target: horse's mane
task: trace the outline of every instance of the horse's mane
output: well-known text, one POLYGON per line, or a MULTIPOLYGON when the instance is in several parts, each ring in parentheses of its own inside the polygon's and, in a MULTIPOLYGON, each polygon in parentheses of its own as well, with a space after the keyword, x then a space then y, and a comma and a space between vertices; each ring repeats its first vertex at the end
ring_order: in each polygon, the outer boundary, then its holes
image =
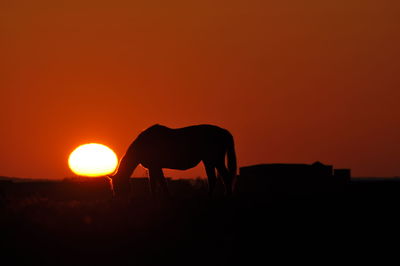
POLYGON ((142 131, 142 132, 152 130, 165 128, 163 129, 170 129, 166 126, 158 124, 155 124, 153 125, 142 131))
POLYGON ((170 130, 170 128, 163 125, 157 124, 155 124, 143 130, 142 131, 131 144, 128 149, 128 153, 129 152, 134 149, 134 147, 137 142, 142 140, 146 138, 147 135, 152 133, 154 132, 158 132, 164 130, 170 130))
POLYGON ((141 132, 138 136, 138 138, 141 136, 145 135, 149 133, 162 131, 165 130, 169 130, 170 128, 163 125, 157 124, 155 124, 151 126, 141 132))

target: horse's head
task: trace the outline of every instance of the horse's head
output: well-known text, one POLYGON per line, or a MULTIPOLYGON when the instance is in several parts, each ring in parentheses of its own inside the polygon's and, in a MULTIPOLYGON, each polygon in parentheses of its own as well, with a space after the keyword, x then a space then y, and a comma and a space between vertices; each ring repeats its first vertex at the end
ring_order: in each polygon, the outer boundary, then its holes
POLYGON ((110 179, 111 188, 114 196, 117 197, 125 197, 129 196, 130 192, 130 180, 129 176, 122 176, 115 174, 117 175, 111 175, 107 177, 110 179))

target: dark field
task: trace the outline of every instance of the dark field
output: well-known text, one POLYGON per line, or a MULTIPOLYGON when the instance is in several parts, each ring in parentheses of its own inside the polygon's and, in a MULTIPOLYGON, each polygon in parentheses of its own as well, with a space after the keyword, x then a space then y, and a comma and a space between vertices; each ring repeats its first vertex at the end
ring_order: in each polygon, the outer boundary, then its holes
POLYGON ((353 180, 350 184, 332 189, 319 191, 294 192, 282 188, 266 189, 260 184, 253 184, 254 189, 239 193, 229 199, 222 196, 222 187, 218 188, 213 198, 207 198, 206 181, 170 181, 169 186, 174 198, 167 200, 153 200, 149 197, 145 180, 135 181, 133 197, 129 200, 112 200, 106 181, 99 179, 90 181, 81 181, 8 183, 4 181, 0 186, 1 190, 0 211, 2 265, 229 265, 322 264, 363 263, 382 264, 390 261, 395 264, 399 261, 400 221, 399 215, 400 183, 396 180, 353 180))

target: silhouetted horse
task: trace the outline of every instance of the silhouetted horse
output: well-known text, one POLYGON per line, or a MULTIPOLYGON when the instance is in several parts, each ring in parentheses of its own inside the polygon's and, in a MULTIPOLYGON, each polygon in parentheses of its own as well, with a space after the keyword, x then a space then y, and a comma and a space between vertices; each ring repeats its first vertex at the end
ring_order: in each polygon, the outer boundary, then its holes
POLYGON ((129 178, 139 163, 149 170, 150 188, 153 195, 156 195, 157 187, 160 187, 164 194, 168 196, 168 189, 162 170, 163 168, 183 170, 195 167, 199 162, 203 161, 208 178, 209 194, 212 195, 216 182, 216 174, 215 169, 217 169, 219 174, 223 179, 226 195, 232 194, 232 188, 233 180, 236 175, 237 167, 233 136, 225 129, 211 125, 198 125, 175 129, 156 124, 143 131, 139 135, 132 143, 120 161, 117 171, 111 176, 114 193, 118 195, 129 193, 129 178), (225 155, 227 155, 227 163, 228 167, 225 166, 225 155))

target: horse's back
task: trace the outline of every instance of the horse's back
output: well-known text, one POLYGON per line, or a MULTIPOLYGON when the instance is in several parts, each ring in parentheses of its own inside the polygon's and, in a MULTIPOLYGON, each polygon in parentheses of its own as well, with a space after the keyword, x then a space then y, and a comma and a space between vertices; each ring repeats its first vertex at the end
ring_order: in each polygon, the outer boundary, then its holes
POLYGON ((200 149, 207 149, 225 144, 226 144, 227 139, 231 137, 231 134, 227 130, 217 126, 205 124, 200 124, 202 125, 197 125, 180 128, 173 129, 169 132, 169 136, 176 144, 180 143, 183 145, 194 147, 198 147, 200 149))
POLYGON ((162 140, 166 141, 166 140, 175 138, 183 140, 184 139, 195 139, 198 141, 202 139, 212 139, 224 137, 231 134, 227 130, 217 126, 213 125, 206 124, 196 125, 179 128, 171 128, 161 125, 157 124, 148 128, 141 133, 137 138, 138 140, 149 141, 153 141, 157 142, 156 139, 162 140))
POLYGON ((132 145, 132 149, 146 161, 154 160, 156 159, 163 162, 172 163, 172 161, 189 161, 198 162, 206 157, 210 157, 210 154, 218 154, 225 153, 227 142, 231 136, 227 130, 217 126, 205 124, 197 125, 174 129, 160 125, 154 125, 143 131, 137 138, 132 145))

